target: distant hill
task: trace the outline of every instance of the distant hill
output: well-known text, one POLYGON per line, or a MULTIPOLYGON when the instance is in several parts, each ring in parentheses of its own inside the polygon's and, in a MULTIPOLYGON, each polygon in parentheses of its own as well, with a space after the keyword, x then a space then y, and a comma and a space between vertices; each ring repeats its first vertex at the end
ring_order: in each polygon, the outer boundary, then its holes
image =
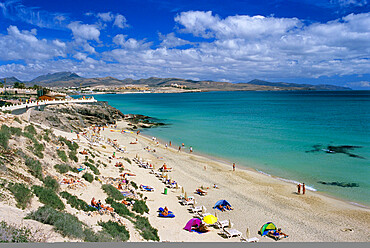
POLYGON ((169 87, 174 84, 180 85, 189 89, 198 89, 204 91, 254 91, 258 90, 262 91, 293 90, 351 90, 349 88, 331 85, 322 85, 300 84, 280 82, 275 83, 256 79, 246 83, 217 82, 209 80, 199 81, 177 78, 162 78, 152 77, 145 79, 134 80, 129 78, 122 80, 113 77, 93 78, 84 78, 72 72, 60 72, 51 74, 42 75, 25 84, 31 86, 35 84, 47 87, 79 87, 81 84, 83 87, 88 86, 92 87, 97 86, 111 86, 138 85, 142 86, 146 85, 150 87, 169 87))
POLYGON ((16 82, 21 82, 19 83, 23 82, 15 77, 8 77, 6 78, 0 78, 0 82, 3 83, 4 83, 5 80, 3 79, 6 79, 6 83, 12 84, 16 82))
POLYGON ((351 90, 351 88, 339 86, 323 84, 318 85, 304 84, 291 83, 279 82, 271 82, 255 79, 247 83, 247 84, 260 85, 268 86, 281 87, 286 87, 288 88, 293 87, 302 88, 306 88, 310 90, 351 90))

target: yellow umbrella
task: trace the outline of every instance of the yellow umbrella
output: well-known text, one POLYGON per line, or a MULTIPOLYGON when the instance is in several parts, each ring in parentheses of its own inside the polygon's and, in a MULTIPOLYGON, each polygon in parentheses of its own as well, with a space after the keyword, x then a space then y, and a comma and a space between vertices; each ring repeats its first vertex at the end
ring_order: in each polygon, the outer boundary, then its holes
POLYGON ((216 221, 217 223, 217 217, 216 217, 213 215, 208 215, 204 217, 203 220, 205 223, 213 225, 211 224, 214 224, 216 221))
POLYGON ((232 227, 232 223, 230 219, 229 220, 229 228, 231 228, 232 227))
POLYGON ((250 236, 250 232, 248 227, 246 230, 246 237, 248 240, 250 236))
POLYGON ((181 191, 183 195, 185 193, 184 188, 184 187, 181 188, 182 191, 181 191))
POLYGON ((217 213, 216 211, 214 215, 217 219, 218 215, 217 217, 217 213))
POLYGON ((185 199, 188 199, 187 193, 185 191, 185 199))

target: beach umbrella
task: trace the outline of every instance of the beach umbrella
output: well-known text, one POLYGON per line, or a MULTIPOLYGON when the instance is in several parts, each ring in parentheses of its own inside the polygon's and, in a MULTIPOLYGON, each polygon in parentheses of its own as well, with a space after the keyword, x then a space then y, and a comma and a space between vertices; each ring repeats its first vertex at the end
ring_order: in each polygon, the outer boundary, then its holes
POLYGON ((178 189, 179 189, 179 187, 177 183, 176 184, 175 188, 178 189))
POLYGON ((214 215, 217 219, 218 215, 217 217, 217 213, 216 211, 214 215))
POLYGON ((246 237, 248 240, 250 236, 250 232, 248 227, 246 230, 246 237))
POLYGON ((202 210, 201 211, 203 215, 205 213, 205 209, 203 205, 202 207, 202 210))
POLYGON ((186 191, 185 194, 185 199, 189 198, 188 197, 186 191))
POLYGON ((208 215, 204 217, 203 220, 204 222, 211 225, 215 223, 216 221, 217 223, 217 217, 216 217, 212 215, 208 215))
POLYGON ((229 228, 231 228, 232 227, 232 223, 230 219, 229 220, 229 228))
POLYGON ((185 187, 181 187, 181 191, 183 195, 185 193, 184 188, 185 187))
POLYGON ((170 179, 169 178, 168 174, 166 174, 166 180, 170 179))

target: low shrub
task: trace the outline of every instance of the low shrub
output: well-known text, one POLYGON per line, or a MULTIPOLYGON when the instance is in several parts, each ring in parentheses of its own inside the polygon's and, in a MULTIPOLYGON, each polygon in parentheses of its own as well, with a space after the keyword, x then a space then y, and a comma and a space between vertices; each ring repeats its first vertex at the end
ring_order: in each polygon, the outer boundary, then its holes
POLYGON ((92 159, 88 159, 88 162, 92 164, 94 164, 94 160, 92 159))
POLYGON ((124 160, 128 162, 130 164, 132 164, 131 160, 129 158, 125 157, 124 160))
POLYGON ((37 132, 35 128, 32 124, 29 125, 24 128, 24 131, 33 135, 37 135, 37 132))
POLYGON ((130 212, 130 211, 124 204, 116 202, 113 198, 107 198, 106 201, 106 203, 111 205, 111 207, 115 209, 113 210, 118 214, 123 217, 128 217, 126 216, 133 217, 134 217, 134 213, 130 212))
POLYGON ((17 117, 15 117, 14 120, 20 124, 23 122, 17 117))
POLYGON ((31 190, 28 187, 21 183, 15 183, 17 184, 10 183, 8 186, 8 188, 13 194, 17 202, 16 206, 19 208, 24 209, 26 208, 30 201, 33 195, 31 190))
POLYGON ((50 189, 56 192, 60 191, 59 190, 59 184, 56 179, 55 179, 50 176, 46 176, 43 181, 45 187, 50 189))
POLYGON ((0 221, 0 243, 22 243, 35 242, 39 241, 35 239, 30 229, 26 227, 20 227, 20 228, 14 225, 8 224, 4 221, 0 221))
POLYGON ((44 154, 43 153, 44 149, 45 149, 43 144, 41 143, 36 142, 35 144, 34 142, 33 150, 32 150, 34 154, 40 158, 44 158, 44 154))
POLYGON ((103 231, 104 230, 108 233, 117 241, 125 241, 129 240, 130 236, 129 232, 124 225, 121 225, 116 222, 110 221, 106 222, 98 222, 99 225, 103 227, 103 231))
POLYGON ((5 149, 7 149, 8 148, 9 140, 11 136, 11 133, 9 127, 4 124, 3 124, 0 129, 0 145, 5 149))
POLYGON ((66 154, 64 150, 62 150, 58 149, 57 152, 57 154, 59 157, 63 162, 67 162, 68 159, 66 154))
POLYGON ((54 167, 57 171, 58 172, 61 174, 63 174, 69 171, 76 172, 74 173, 79 173, 78 169, 74 167, 72 167, 66 164, 56 164, 54 167))
POLYGON ((38 197, 40 202, 53 208, 61 210, 64 210, 65 206, 56 193, 52 190, 48 188, 46 188, 39 186, 35 185, 33 186, 32 187, 33 191, 37 197, 38 197))
POLYGON ((138 188, 137 184, 133 181, 131 181, 130 183, 135 189, 139 189, 138 188))
POLYGON ((85 173, 82 177, 83 178, 87 181, 91 183, 94 179, 93 175, 89 173, 85 173))
POLYGON ((95 180, 98 181, 99 181, 99 180, 98 176, 95 176, 95 180))
POLYGON ((60 193, 60 196, 68 201, 66 202, 72 207, 76 209, 86 211, 84 212, 93 211, 97 211, 97 209, 88 205, 86 202, 74 195, 72 195, 69 193, 65 191, 64 191, 60 193))
POLYGON ((115 200, 123 200, 124 198, 124 197, 120 191, 116 188, 113 186, 108 184, 104 184, 103 186, 102 184, 102 188, 108 196, 109 197, 113 198, 115 200))
POLYGON ((59 232, 64 236, 85 239, 84 228, 84 224, 76 217, 68 213, 64 212, 60 212, 54 209, 49 206, 44 206, 39 208, 35 211, 30 213, 26 218, 35 220, 40 222, 44 224, 48 224, 54 226, 54 229, 59 232))
POLYGON ((21 136, 22 134, 22 129, 21 128, 11 127, 10 126, 10 131, 12 135, 21 136))
POLYGON ((83 240, 86 242, 111 242, 112 238, 108 233, 102 232, 95 233, 83 223, 75 216, 71 214, 64 212, 60 212, 48 206, 44 206, 29 214, 26 218, 35 220, 40 222, 44 224, 48 224, 54 226, 55 231, 60 232, 63 236, 67 236, 71 238, 78 238, 83 240))
POLYGON ((140 216, 136 216, 135 227, 139 230, 142 237, 146 240, 150 240, 159 241, 158 230, 151 226, 150 222, 149 222, 148 218, 140 216))
POLYGON ((66 144, 71 151, 76 151, 79 147, 77 143, 76 142, 72 142, 61 136, 60 135, 58 139, 60 139, 58 140, 66 144))
POLYGON ((148 206, 147 206, 145 201, 141 200, 136 200, 133 206, 132 210, 140 214, 149 213, 149 209, 148 206))
POLYGON ((34 159, 29 157, 26 157, 25 161, 25 165, 27 166, 29 170, 32 175, 40 180, 42 180, 43 179, 42 174, 42 169, 40 161, 34 159))
POLYGON ((88 166, 93 172, 95 175, 100 175, 100 173, 96 166, 95 166, 92 164, 88 162, 84 162, 84 165, 88 166))
POLYGON ((78 160, 78 158, 77 155, 76 157, 77 153, 76 151, 70 151, 69 153, 69 157, 71 160, 76 162, 77 164, 78 160))

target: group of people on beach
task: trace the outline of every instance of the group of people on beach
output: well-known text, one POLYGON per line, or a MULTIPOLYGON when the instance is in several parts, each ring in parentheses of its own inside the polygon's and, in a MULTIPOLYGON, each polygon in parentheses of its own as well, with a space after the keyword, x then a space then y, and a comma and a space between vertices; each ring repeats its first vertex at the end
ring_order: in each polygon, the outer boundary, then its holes
POLYGON ((304 195, 306 191, 305 183, 301 184, 299 183, 297 186, 297 193, 300 194, 301 192, 301 188, 302 190, 302 194, 304 195))

